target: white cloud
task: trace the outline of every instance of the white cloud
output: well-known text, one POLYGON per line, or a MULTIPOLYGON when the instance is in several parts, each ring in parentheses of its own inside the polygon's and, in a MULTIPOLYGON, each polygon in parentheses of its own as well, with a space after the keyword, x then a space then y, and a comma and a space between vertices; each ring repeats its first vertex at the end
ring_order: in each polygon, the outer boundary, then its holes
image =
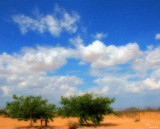
POLYGON ((76 13, 72 13, 72 16, 69 14, 65 12, 64 15, 64 17, 61 21, 61 27, 66 29, 67 31, 72 32, 76 32, 77 30, 77 25, 75 24, 79 19, 80 18, 78 14, 76 13))
POLYGON ((108 34, 102 33, 95 33, 97 34, 93 35, 94 38, 99 40, 103 38, 107 37, 108 34))
POLYGON ((77 52, 76 51, 72 49, 68 49, 61 47, 42 47, 38 46, 36 49, 30 48, 24 48, 21 52, 20 54, 10 55, 4 53, 1 55, 0 56, 0 61, 2 65, 1 65, 0 69, 2 70, 4 76, 5 74, 5 72, 12 73, 16 73, 14 72, 20 73, 24 71, 27 73, 30 72, 45 72, 50 70, 54 70, 58 69, 67 63, 67 58, 72 58, 77 56, 77 52), (3 64, 5 64, 5 70, 4 72, 3 64))
POLYGON ((24 94, 25 95, 40 95, 44 96, 53 97, 59 100, 60 95, 69 96, 75 94, 81 94, 85 93, 79 90, 77 86, 83 84, 83 80, 81 78, 74 76, 73 71, 71 76, 64 75, 60 76, 48 76, 46 72, 53 72, 58 69, 67 64, 67 60, 71 58, 78 60, 81 65, 88 62, 91 63, 91 69, 86 70, 90 72, 89 75, 98 77, 94 82, 96 86, 90 88, 86 91, 90 92, 94 92, 105 95, 113 95, 130 92, 135 93, 141 93, 146 90, 153 90, 160 89, 160 68, 159 70, 160 63, 159 58, 160 49, 159 47, 155 48, 148 47, 148 50, 144 51, 140 51, 137 43, 130 43, 123 46, 116 46, 112 45, 106 46, 104 43, 97 40, 87 46, 83 45, 83 40, 78 35, 78 37, 70 40, 73 44, 76 43, 75 48, 55 47, 44 47, 38 46, 35 48, 24 48, 18 53, 10 54, 4 53, 0 55, 0 90, 4 96, 12 95, 14 93, 20 95, 24 94), (144 69, 145 73, 148 69, 152 69, 152 73, 145 75, 142 79, 141 77, 144 69), (123 66, 117 64, 125 64, 123 66))
POLYGON ((70 38, 69 41, 72 45, 78 48, 79 47, 83 45, 83 41, 79 35, 78 36, 74 38, 70 38))
POLYGON ((65 96, 69 96, 74 94, 78 94, 80 92, 76 86, 79 85, 80 85, 84 82, 81 79, 75 76, 49 76, 41 74, 28 74, 23 76, 17 75, 9 76, 5 78, 3 78, 3 83, 7 84, 6 85, 5 87, 0 85, 2 91, 5 96, 14 94, 23 95, 38 95, 54 97, 60 97, 61 95, 65 96))
POLYGON ((151 73, 149 77, 148 77, 142 82, 144 82, 144 86, 145 85, 150 89, 160 89, 160 68, 157 69, 151 73))
POLYGON ((112 95, 124 93, 131 92, 140 92, 142 90, 142 86, 138 86, 138 83, 133 82, 129 82, 126 77, 121 76, 117 76, 111 75, 113 76, 108 76, 96 79, 94 82, 97 84, 98 84, 98 86, 90 89, 89 90, 94 92, 93 89, 98 89, 94 91, 96 92, 97 91, 104 95, 112 95))
POLYGON ((86 62, 82 61, 81 62, 80 60, 79 65, 86 65, 86 62))
POLYGON ((105 95, 114 95, 118 94, 135 93, 144 93, 147 91, 160 90, 160 68, 159 68, 157 69, 146 75, 147 76, 141 79, 138 75, 137 77, 137 73, 130 73, 126 72, 124 73, 120 73, 113 71, 112 72, 108 70, 109 71, 102 69, 102 72, 101 69, 92 69, 95 71, 92 71, 91 75, 96 76, 99 78, 95 80, 94 79, 94 83, 98 85, 89 89, 90 92, 99 93, 105 95))
POLYGON ((97 86, 90 88, 89 91, 92 92, 101 94, 106 95, 114 95, 118 94, 135 93, 143 93, 147 90, 151 90, 160 89, 160 81, 155 82, 154 78, 149 78, 142 80, 136 81, 130 81, 127 79, 129 78, 122 75, 117 76, 113 74, 112 76, 107 76, 99 78, 94 81, 97 85, 97 86))
POLYGON ((141 74, 143 73, 144 77, 145 76, 147 71, 151 69, 153 70, 159 68, 160 66, 160 47, 158 47, 153 49, 149 49, 143 52, 143 56, 140 57, 135 59, 132 63, 132 66, 136 71, 137 72, 141 74))
POLYGON ((144 84, 150 88, 151 89, 160 89, 160 81, 156 82, 155 81, 154 79, 146 78, 148 79, 144 80, 144 84))
POLYGON ((108 93, 109 89, 110 88, 106 86, 100 87, 101 86, 97 87, 93 87, 88 89, 89 92, 92 93, 103 95, 109 94, 108 93))
POLYGON ((4 86, 0 87, 3 92, 3 95, 6 96, 8 95, 8 87, 7 86, 4 86))
POLYGON ((137 43, 130 43, 124 46, 117 47, 113 45, 107 46, 102 42, 97 40, 91 44, 87 46, 84 46, 80 45, 78 49, 80 50, 81 55, 82 59, 86 62, 90 62, 92 63, 91 66, 93 68, 101 68, 109 66, 111 66, 119 64, 124 64, 135 58, 136 58, 143 54, 142 53, 139 49, 139 47, 137 43))
POLYGON ((19 25, 20 31, 24 34, 31 30, 33 31, 37 31, 41 33, 43 33, 47 31, 51 33, 51 34, 55 36, 59 36, 62 31, 66 31, 70 33, 74 33, 76 32, 78 27, 77 26, 77 22, 78 22, 80 18, 78 14, 74 12, 70 13, 67 12, 63 9, 57 8, 59 9, 55 9, 54 15, 48 14, 44 16, 38 13, 38 16, 37 16, 33 18, 28 16, 22 15, 24 14, 14 15, 13 17, 13 21, 19 25))
POLYGON ((158 34, 160 33, 156 34, 155 39, 159 40, 160 38, 160 34, 158 34))
POLYGON ((61 95, 65 96, 69 96, 75 94, 79 94, 83 93, 75 86, 83 84, 83 80, 73 75, 71 76, 63 75, 65 76, 53 76, 55 75, 49 76, 47 75, 47 71, 51 71, 59 69, 61 67, 67 63, 67 58, 77 58, 77 54, 76 50, 70 48, 56 47, 43 47, 39 46, 35 48, 23 48, 20 53, 16 53, 11 55, 6 53, 1 54, 0 57, 0 88, 3 93, 3 96, 11 96, 12 94, 25 95, 39 95, 53 97, 59 99, 61 95))

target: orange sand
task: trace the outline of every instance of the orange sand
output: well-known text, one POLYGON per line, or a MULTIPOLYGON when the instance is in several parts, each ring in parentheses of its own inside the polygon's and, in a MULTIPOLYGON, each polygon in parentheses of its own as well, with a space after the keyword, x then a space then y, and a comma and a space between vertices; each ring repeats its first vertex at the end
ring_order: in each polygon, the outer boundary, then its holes
MULTIPOLYGON (((160 129, 160 113, 156 112, 151 112, 153 113, 141 113, 140 116, 140 122, 135 122, 135 120, 139 117, 138 115, 136 116, 131 117, 123 116, 120 117, 112 115, 106 116, 105 115, 104 120, 101 124, 101 126, 95 127, 93 126, 95 125, 90 125, 90 127, 84 126, 83 125, 83 129, 160 129)), ((15 119, 0 117, 0 129, 16 129, 16 127, 26 127, 30 124, 29 123, 28 121, 18 121, 15 119)), ((68 129, 67 123, 71 120, 72 121, 78 121, 78 119, 77 118, 73 118, 65 119, 58 117, 59 118, 54 118, 54 121, 49 123, 49 125, 53 127, 53 129, 68 129)), ((34 123, 34 126, 39 126, 40 124, 39 120, 37 123, 34 123)), ((80 128, 79 128, 77 129, 82 129, 80 128)))

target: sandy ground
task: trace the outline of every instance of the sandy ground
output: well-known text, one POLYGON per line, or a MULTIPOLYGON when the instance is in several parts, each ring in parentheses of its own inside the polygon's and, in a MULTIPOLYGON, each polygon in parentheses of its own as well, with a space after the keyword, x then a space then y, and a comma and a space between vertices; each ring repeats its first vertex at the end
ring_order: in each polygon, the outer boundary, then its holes
MULTIPOLYGON (((104 121, 102 122, 100 126, 96 127, 93 125, 88 126, 90 127, 84 126, 83 125, 82 129, 160 129, 160 113, 154 112, 155 113, 151 112, 153 113, 141 113, 140 116, 140 122, 135 122, 135 121, 139 116, 140 115, 134 116, 123 116, 119 117, 111 115, 107 116, 104 117, 104 121)), ((0 117, 0 129, 16 129, 16 127, 26 127, 30 124, 29 123, 28 121, 17 121, 16 119, 12 119, 8 118, 0 117)), ((68 129, 68 121, 78 121, 78 119, 74 118, 65 119, 58 117, 59 118, 54 118, 54 121, 49 123, 49 125, 53 127, 53 129, 68 129)), ((34 126, 39 126, 40 124, 40 122, 36 122, 38 123, 34 123, 34 126)), ((77 128, 80 129, 82 128, 77 128)))

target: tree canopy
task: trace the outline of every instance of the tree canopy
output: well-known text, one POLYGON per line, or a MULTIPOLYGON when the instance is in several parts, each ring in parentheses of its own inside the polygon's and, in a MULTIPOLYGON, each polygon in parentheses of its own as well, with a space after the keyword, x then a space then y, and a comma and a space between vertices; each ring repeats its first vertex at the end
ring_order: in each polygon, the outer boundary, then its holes
POLYGON ((113 98, 111 98, 99 96, 92 94, 91 94, 88 93, 81 96, 71 96, 68 98, 62 96, 61 98, 61 102, 62 106, 60 109, 59 107, 58 114, 65 117, 73 116, 71 117, 79 117, 80 119, 79 123, 80 122, 82 125, 85 121, 87 124, 87 121, 91 121, 97 124, 99 124, 103 119, 103 115, 108 114, 114 113, 114 112, 113 108, 110 107, 110 103, 111 104, 116 100, 113 98))
POLYGON ((32 125, 32 119, 34 122, 37 121, 39 119, 45 119, 46 123, 49 119, 52 120, 55 107, 55 105, 51 104, 47 105, 48 100, 42 99, 41 96, 36 97, 32 96, 22 97, 24 96, 17 97, 19 96, 13 95, 13 97, 14 101, 10 102, 7 102, 6 107, 6 108, 9 112, 12 118, 18 118, 18 120, 30 120, 31 127, 32 125))

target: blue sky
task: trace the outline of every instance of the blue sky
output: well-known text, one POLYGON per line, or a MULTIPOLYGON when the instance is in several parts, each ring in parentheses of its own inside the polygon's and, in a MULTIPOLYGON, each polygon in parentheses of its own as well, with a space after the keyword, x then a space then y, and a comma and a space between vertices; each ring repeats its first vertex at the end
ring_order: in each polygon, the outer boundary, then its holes
POLYGON ((34 1, 28 0, 1 0, 0 3, 0 75, 0 93, 1 107, 5 105, 5 102, 11 100, 12 94, 25 95, 41 95, 47 98, 52 102, 58 104, 61 95, 67 96, 74 95, 80 95, 89 92, 97 93, 104 96, 115 97, 116 101, 113 108, 120 109, 132 106, 136 106, 142 108, 150 106, 155 107, 160 107, 160 50, 160 1, 158 0, 107 0, 79 0, 75 1, 67 0, 45 0, 34 1))

